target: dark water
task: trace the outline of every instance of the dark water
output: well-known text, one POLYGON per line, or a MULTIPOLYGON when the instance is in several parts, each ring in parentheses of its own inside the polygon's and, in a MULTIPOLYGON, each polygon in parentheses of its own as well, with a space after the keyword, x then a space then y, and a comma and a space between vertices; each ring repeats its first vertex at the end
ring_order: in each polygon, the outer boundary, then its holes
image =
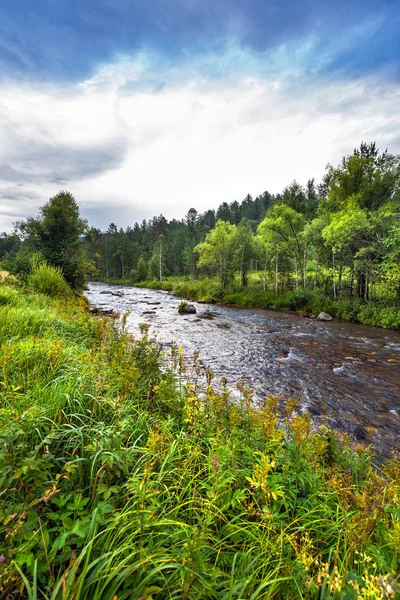
POLYGON ((197 349, 206 367, 211 367, 217 377, 226 377, 233 390, 237 381, 243 380, 255 389, 255 400, 259 401, 269 394, 279 394, 285 397, 298 397, 303 408, 308 409, 317 420, 323 412, 334 427, 353 434, 361 441, 374 444, 377 451, 384 456, 389 456, 392 448, 400 449, 400 333, 361 325, 334 321, 326 323, 288 313, 257 309, 241 309, 195 303, 197 315, 178 316, 177 309, 180 299, 166 292, 123 286, 111 286, 101 283, 90 283, 87 295, 92 305, 122 313, 131 311, 126 324, 133 334, 139 334, 139 323, 151 323, 150 333, 167 345, 176 340, 188 357, 197 349), (100 293, 107 290, 122 291, 123 297, 100 293), (209 319, 199 318, 208 312, 212 313, 209 319))

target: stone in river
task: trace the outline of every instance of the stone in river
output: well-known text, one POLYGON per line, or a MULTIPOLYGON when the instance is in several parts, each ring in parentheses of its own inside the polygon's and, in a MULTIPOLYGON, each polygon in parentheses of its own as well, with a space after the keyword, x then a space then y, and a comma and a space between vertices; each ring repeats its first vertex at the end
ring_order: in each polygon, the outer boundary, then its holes
POLYGON ((213 320, 217 315, 217 313, 209 311, 202 312, 199 316, 200 319, 211 320, 213 320))
POLYGON ((103 290, 99 293, 102 294, 108 294, 113 295, 113 292, 110 290, 103 290))
POLYGON ((196 314, 197 311, 196 310, 195 306, 192 304, 188 304, 181 306, 179 313, 181 314, 196 314))
POLYGON ((321 321, 329 321, 333 320, 333 318, 332 316, 325 312, 321 312, 316 318, 316 320, 321 321))

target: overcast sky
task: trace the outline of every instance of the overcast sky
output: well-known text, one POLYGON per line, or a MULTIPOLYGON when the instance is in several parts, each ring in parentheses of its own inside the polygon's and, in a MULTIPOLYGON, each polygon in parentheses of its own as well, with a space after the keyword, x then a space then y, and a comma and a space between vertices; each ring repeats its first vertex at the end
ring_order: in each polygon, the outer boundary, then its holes
POLYGON ((0 0, 0 231, 11 229, 13 221, 38 214, 38 208, 62 188, 73 193, 89 223, 105 229, 111 221, 123 227, 157 214, 181 218, 193 205, 199 212, 267 190, 274 194, 295 179, 304 184, 311 177, 321 178, 327 162, 336 163, 362 141, 376 141, 379 148, 400 153, 400 1, 392 0, 38 0, 0 0))

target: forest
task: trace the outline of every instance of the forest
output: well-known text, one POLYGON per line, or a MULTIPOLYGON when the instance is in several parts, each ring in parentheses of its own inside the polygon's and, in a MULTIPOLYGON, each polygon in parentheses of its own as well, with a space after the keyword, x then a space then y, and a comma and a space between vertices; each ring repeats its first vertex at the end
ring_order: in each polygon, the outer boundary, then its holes
MULTIPOLYGON (((400 157, 379 150, 374 142, 363 143, 336 166, 328 165, 321 182, 310 179, 304 187, 294 181, 274 196, 267 191, 253 199, 249 194, 242 202, 223 203, 216 209, 201 213, 191 207, 183 219, 168 220, 162 215, 122 228, 113 223, 103 232, 80 220, 76 232, 80 234, 81 254, 74 268, 73 286, 81 287, 87 278, 151 286, 164 285, 165 289, 175 289, 185 296, 199 296, 207 288, 205 297, 245 304, 300 309, 327 308, 341 317, 394 328, 400 325, 397 310, 400 300, 400 157), (192 286, 182 286, 182 281, 192 281, 192 286)), ((0 260, 4 268, 11 273, 28 276, 30 269, 30 255, 35 252, 47 259, 45 233, 38 231, 38 221, 33 219, 16 224, 15 232, 0 237, 0 260)), ((62 259, 53 263, 63 269, 62 259)))

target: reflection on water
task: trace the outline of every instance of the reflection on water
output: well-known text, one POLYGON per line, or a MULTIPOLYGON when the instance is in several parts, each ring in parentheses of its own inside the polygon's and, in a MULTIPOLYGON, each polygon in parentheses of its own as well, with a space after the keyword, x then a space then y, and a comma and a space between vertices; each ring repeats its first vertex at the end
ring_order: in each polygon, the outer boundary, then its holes
POLYGON ((211 367, 217 377, 225 377, 234 390, 236 382, 243 380, 255 389, 255 400, 260 401, 268 394, 280 394, 285 397, 296 397, 316 418, 323 413, 327 414, 334 426, 352 433, 360 440, 373 443, 381 454, 388 456, 392 447, 400 449, 400 333, 343 322, 320 322, 294 314, 260 309, 242 309, 193 303, 198 311, 196 315, 178 315, 177 310, 180 299, 166 292, 123 286, 111 286, 101 283, 90 283, 87 295, 92 305, 104 309, 111 309, 120 313, 130 312, 127 322, 128 329, 135 335, 139 335, 139 323, 151 323, 150 333, 166 344, 176 341, 189 357, 197 349, 206 367, 211 367), (121 292, 121 295, 110 295, 106 291, 121 292))

